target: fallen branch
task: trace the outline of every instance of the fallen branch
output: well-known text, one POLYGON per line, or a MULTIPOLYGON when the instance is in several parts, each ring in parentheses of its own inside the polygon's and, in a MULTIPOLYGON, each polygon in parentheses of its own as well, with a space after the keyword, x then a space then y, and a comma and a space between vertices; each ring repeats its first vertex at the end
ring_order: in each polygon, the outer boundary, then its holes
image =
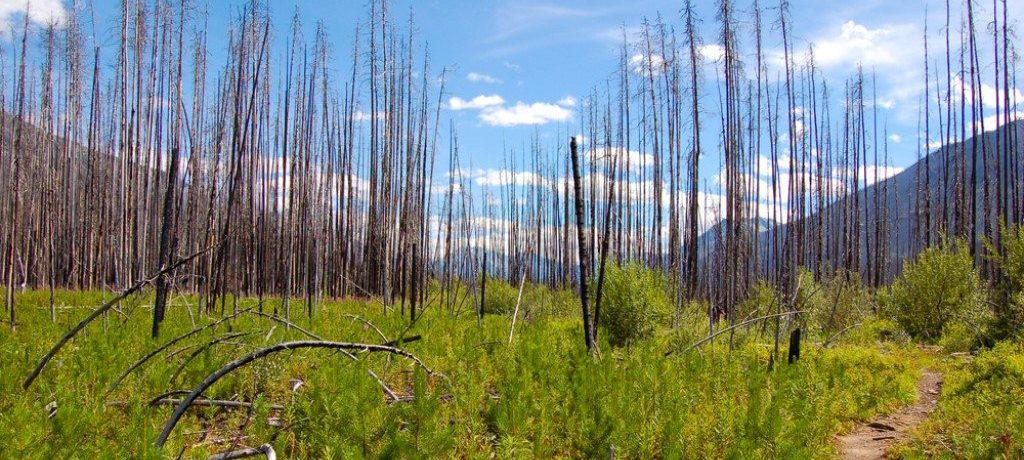
POLYGON ((269 460, 276 460, 276 454, 273 448, 270 444, 264 444, 257 448, 245 448, 213 455, 207 458, 209 460, 228 460, 244 458, 263 455, 269 460))
MULTIPOLYGON (((763 316, 749 320, 743 322, 718 331, 704 338, 682 351, 683 354, 697 348, 707 342, 722 334, 736 329, 757 321, 796 314, 807 313, 803 310, 797 310, 793 311, 768 315, 763 316)), ((668 356, 674 353, 676 350, 669 350, 663 354, 664 356, 668 356)))
POLYGON ((843 335, 847 332, 856 328, 860 326, 864 323, 862 322, 858 322, 841 330, 830 336, 824 341, 822 346, 826 348, 830 346, 833 341, 843 335))
MULTIPOLYGON (((272 320, 284 325, 288 328, 293 328, 306 336, 318 341, 323 341, 322 338, 286 319, 273 315, 257 311, 253 311, 252 313, 272 320)), ((376 381, 388 397, 395 401, 399 398, 396 394, 372 369, 367 369, 368 374, 376 381)), ((340 352, 353 361, 358 361, 358 357, 346 350, 339 349, 340 352)), ((394 345, 384 344, 388 346, 394 345)))
POLYGON ((190 405, 192 405, 202 393, 220 379, 231 372, 252 362, 278 352, 306 348, 322 348, 346 351, 384 352, 409 358, 431 375, 437 374, 430 369, 418 358, 412 354, 398 348, 381 345, 341 342, 313 341, 294 341, 282 343, 256 351, 230 362, 207 377, 179 404, 165 425, 155 443, 156 447, 162 447, 178 422, 190 405))
POLYGON ((524 268, 523 273, 518 291, 518 294, 511 322, 508 342, 511 345, 517 317, 521 302, 527 274, 527 268, 524 268))
POLYGON ((193 351, 178 367, 169 379, 169 383, 173 383, 185 368, 190 363, 204 351, 220 343, 236 338, 253 334, 250 332, 235 332, 213 339, 206 344, 193 351))
POLYGON ((167 342, 163 345, 155 349, 135 362, 124 371, 118 377, 110 386, 104 396, 105 398, 118 387, 127 376, 146 362, 171 346, 183 340, 193 336, 203 331, 214 327, 228 320, 247 312, 252 309, 245 309, 223 318, 210 324, 197 328, 176 337, 167 342))
POLYGON ((368 327, 373 329, 380 336, 383 341, 388 342, 387 336, 376 326, 368 320, 357 315, 343 312, 339 314, 343 317, 355 320, 361 322, 368 327))
POLYGON ((109 310, 122 300, 130 296, 147 284, 189 262, 210 250, 209 247, 182 259, 130 287, 114 298, 95 310, 65 334, 40 360, 35 369, 31 372, 22 385, 23 389, 27 389, 40 374, 49 361, 59 352, 61 348, 90 323, 105 312, 109 310))
MULTIPOLYGON (((253 404, 248 402, 228 400, 197 399, 191 403, 191 407, 218 407, 235 409, 240 408, 252 408, 253 404)), ((177 405, 184 400, 179 398, 160 398, 148 402, 146 406, 177 405)), ((112 401, 107 403, 107 406, 116 407, 128 407, 128 401, 112 401)), ((284 410, 284 406, 274 404, 266 406, 270 409, 279 411, 284 410)))
POLYGON ((183 396, 189 394, 191 390, 178 389, 180 390, 172 390, 159 395, 152 398, 147 404, 152 404, 156 401, 172 396, 183 396))
POLYGON ((255 311, 250 309, 251 313, 263 317, 270 319, 288 327, 289 328, 293 328, 297 330, 301 333, 315 340, 323 340, 322 338, 305 329, 290 321, 275 315, 264 313, 265 312, 255 311))

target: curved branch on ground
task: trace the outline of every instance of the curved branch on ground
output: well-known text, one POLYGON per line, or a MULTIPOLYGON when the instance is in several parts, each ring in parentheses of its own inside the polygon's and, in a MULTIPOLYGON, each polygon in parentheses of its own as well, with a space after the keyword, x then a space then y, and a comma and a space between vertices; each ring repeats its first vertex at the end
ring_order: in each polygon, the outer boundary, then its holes
POLYGON ((229 363, 212 373, 187 395, 177 407, 165 425, 155 443, 157 447, 162 447, 178 422, 190 405, 196 401, 202 393, 220 379, 235 370, 257 360, 278 352, 307 348, 322 348, 346 351, 377 352, 384 352, 409 358, 431 375, 437 374, 428 367, 418 358, 410 353, 398 348, 381 345, 344 342, 313 341, 294 341, 277 344, 254 352, 239 358, 229 363))
POLYGON ((134 285, 123 291, 117 296, 95 310, 70 330, 42 357, 37 365, 22 384, 23 389, 27 389, 40 374, 48 363, 61 349, 68 342, 91 322, 126 298, 138 291, 144 286, 152 282, 163 275, 171 272, 210 250, 209 247, 179 260, 175 263, 138 282, 134 285))
POLYGON ((110 386, 104 396, 105 398, 118 387, 127 376, 146 362, 171 346, 183 340, 193 336, 203 331, 214 327, 228 320, 236 317, 252 309, 239 310, 240 311, 209 324, 189 331, 174 338, 139 359, 120 374, 110 386))

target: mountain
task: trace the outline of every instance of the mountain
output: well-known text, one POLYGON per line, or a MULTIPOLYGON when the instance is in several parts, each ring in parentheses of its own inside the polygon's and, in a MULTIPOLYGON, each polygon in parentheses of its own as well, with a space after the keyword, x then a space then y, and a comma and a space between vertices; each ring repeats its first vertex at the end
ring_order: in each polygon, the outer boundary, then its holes
MULTIPOLYGON (((844 196, 801 220, 772 227, 770 221, 758 220, 758 227, 762 228, 757 241, 763 266, 769 269, 774 265, 775 241, 785 241, 790 232, 797 232, 796 240, 804 245, 804 266, 815 267, 819 262, 826 267, 834 262, 842 266, 848 256, 862 267, 878 266, 883 273, 897 273, 907 256, 915 254, 927 244, 918 235, 925 234, 918 226, 930 225, 936 240, 944 223, 953 232, 959 193, 956 185, 961 182, 968 188, 962 208, 969 217, 973 206, 978 210, 975 222, 979 244, 984 235, 984 212, 989 212, 990 222, 996 222, 1002 210, 1008 210, 1007 215, 1012 214, 1015 208, 1012 203, 997 203, 996 185, 1001 183, 1024 190, 1024 141, 1024 121, 1017 121, 962 142, 942 146, 898 174, 844 196), (985 188, 986 175, 990 180, 991 186, 987 195, 985 188), (967 180, 958 182, 957 177, 962 171, 967 180), (1003 145, 1008 135, 1010 148, 1006 150, 1003 145), (875 260, 876 254, 885 254, 885 259, 875 260), (972 181, 971 169, 974 168, 976 181, 972 181)), ((717 252, 720 235, 724 235, 725 222, 720 222, 701 236, 702 253, 709 255, 717 252)), ((1021 217, 1018 211, 1007 220, 1019 222, 1021 217)), ((1018 202, 1017 211, 1024 204, 1018 202)), ((777 254, 784 254, 780 246, 777 254)))

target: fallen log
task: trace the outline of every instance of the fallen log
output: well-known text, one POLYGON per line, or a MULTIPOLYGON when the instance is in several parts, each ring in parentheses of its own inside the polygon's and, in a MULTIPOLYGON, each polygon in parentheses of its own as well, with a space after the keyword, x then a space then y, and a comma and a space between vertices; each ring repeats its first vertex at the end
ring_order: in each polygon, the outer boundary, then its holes
POLYGON ((214 339, 193 351, 177 368, 170 378, 168 383, 173 383, 184 370, 188 364, 206 350, 217 344, 236 338, 253 334, 250 332, 233 332, 214 339))

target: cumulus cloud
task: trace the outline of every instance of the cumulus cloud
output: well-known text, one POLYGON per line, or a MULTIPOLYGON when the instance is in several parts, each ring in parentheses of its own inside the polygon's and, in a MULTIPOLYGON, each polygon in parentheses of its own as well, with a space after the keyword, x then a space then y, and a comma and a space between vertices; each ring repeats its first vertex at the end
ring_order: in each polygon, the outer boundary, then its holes
POLYGON ((28 18, 30 22, 39 25, 55 24, 60 25, 64 23, 68 14, 61 0, 0 0, 0 33, 8 33, 15 28, 20 26, 24 14, 28 11, 28 18))
MULTIPOLYGON (((998 91, 993 86, 983 82, 980 87, 978 94, 984 107, 990 109, 1001 107, 1005 100, 1007 97, 1012 105, 1016 101, 1024 100, 1024 95, 1019 89, 1015 88, 1009 89, 1003 88, 998 91)), ((952 88, 951 95, 954 101, 959 101, 962 93, 968 103, 975 98, 974 92, 977 88, 969 83, 965 83, 959 75, 953 75, 952 80, 952 88)))
POLYGON ((817 64, 826 68, 859 64, 869 67, 901 66, 914 64, 918 61, 907 57, 917 54, 917 48, 905 45, 920 41, 919 33, 913 25, 888 25, 876 28, 870 28, 854 21, 846 21, 841 27, 838 36, 827 37, 814 42, 814 56, 817 64))
POLYGON ((476 72, 469 72, 467 75, 467 79, 472 82, 475 82, 491 84, 497 84, 502 83, 502 80, 487 74, 480 73, 476 72))
POLYGON ((714 62, 720 61, 724 58, 725 48, 719 44, 707 44, 699 47, 698 51, 703 59, 714 62))
POLYGON ((500 106, 504 104, 505 100, 500 95, 479 95, 468 101, 458 97, 453 97, 449 99, 448 106, 451 110, 484 109, 489 107, 500 106))
POLYGON ((572 96, 566 96, 558 101, 557 104, 566 107, 574 107, 578 103, 577 99, 572 96))
POLYGON ((514 171, 506 169, 476 169, 469 171, 466 175, 475 183, 480 186, 493 186, 491 187, 512 185, 521 186, 549 186, 550 184, 544 178, 533 172, 527 171, 514 171))
POLYGON ((487 124, 494 126, 509 127, 523 125, 539 125, 551 122, 568 121, 572 116, 572 111, 559 105, 540 102, 529 104, 518 102, 513 106, 509 107, 503 106, 490 106, 481 111, 480 119, 487 124))
POLYGON ((630 69, 635 73, 646 76, 650 74, 659 75, 665 71, 667 61, 664 57, 658 54, 651 54, 649 55, 638 53, 631 56, 629 60, 630 69))
POLYGON ((629 164, 631 169, 644 168, 654 165, 654 155, 634 150, 625 150, 620 147, 596 147, 591 154, 595 159, 603 159, 609 157, 620 157, 624 155, 629 164))
POLYGON ((490 126, 508 127, 524 125, 540 125, 550 122, 557 122, 566 121, 572 118, 573 113, 571 109, 577 102, 575 98, 568 96, 554 103, 540 102, 529 103, 519 102, 511 106, 507 105, 505 99, 496 94, 491 95, 480 95, 468 100, 457 97, 450 98, 446 106, 452 111, 471 110, 479 110, 478 116, 481 121, 490 126))

